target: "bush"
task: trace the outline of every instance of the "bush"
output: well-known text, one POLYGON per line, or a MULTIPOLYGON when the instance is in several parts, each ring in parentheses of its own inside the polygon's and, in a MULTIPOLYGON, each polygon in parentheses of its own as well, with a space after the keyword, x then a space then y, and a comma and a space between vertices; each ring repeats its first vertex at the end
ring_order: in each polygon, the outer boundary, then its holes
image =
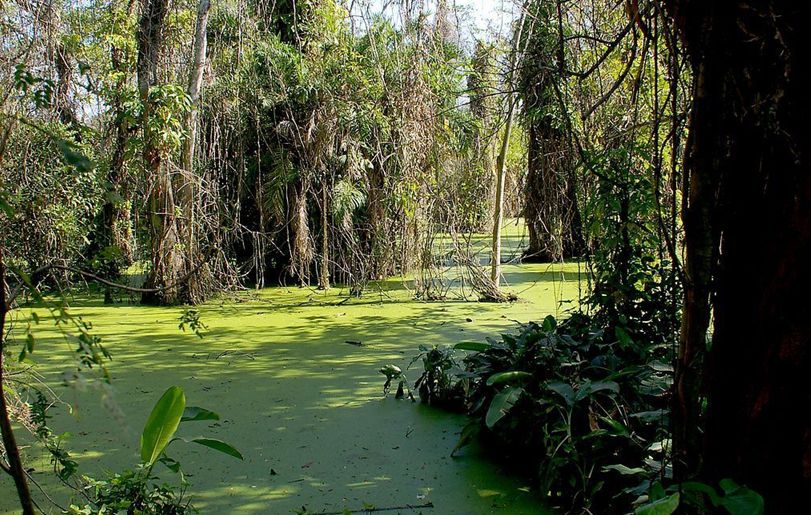
POLYGON ((595 327, 594 319, 578 313, 559 326, 552 316, 542 322, 521 325, 515 334, 503 334, 499 340, 490 339, 486 342, 463 342, 450 349, 433 349, 422 352, 424 373, 414 386, 423 401, 449 408, 466 410, 473 419, 463 431, 454 453, 476 436, 521 470, 535 475, 539 489, 561 508, 571 511, 621 512, 630 508, 634 500, 649 490, 652 478, 669 476, 670 469, 661 465, 669 444, 666 435, 668 395, 673 370, 656 359, 667 349, 637 344, 626 334, 595 327), (471 352, 458 362, 453 352, 461 350, 471 352))

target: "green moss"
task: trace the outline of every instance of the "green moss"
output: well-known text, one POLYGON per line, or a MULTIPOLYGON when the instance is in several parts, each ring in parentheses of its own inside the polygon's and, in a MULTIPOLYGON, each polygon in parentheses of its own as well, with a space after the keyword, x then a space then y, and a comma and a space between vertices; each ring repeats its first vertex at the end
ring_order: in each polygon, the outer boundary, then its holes
MULTIPOLYGON (((72 312, 89 320, 115 358, 109 365, 114 384, 111 410, 101 406, 99 390, 60 386, 62 375, 69 367, 70 348, 44 321, 37 329, 36 359, 45 381, 78 409, 74 417, 55 407, 54 430, 72 432, 69 445, 77 455, 81 472, 99 476, 106 470, 119 470, 137 463, 138 434, 154 402, 167 387, 178 384, 185 390, 189 403, 217 411, 223 420, 199 428, 199 432, 234 443, 246 458, 242 463, 194 446, 173 445, 168 451, 189 474, 194 502, 203 513, 288 513, 305 505, 312 512, 362 508, 366 504, 382 507, 433 502, 436 513, 542 513, 537 497, 472 448, 456 458, 449 458, 465 418, 381 395, 383 378, 376 370, 390 362, 405 368, 420 344, 452 344, 460 340, 480 339, 514 326, 513 320, 527 321, 562 311, 560 300, 577 300, 577 265, 505 267, 506 280, 522 299, 510 305, 455 301, 439 303, 415 302, 399 280, 385 281, 363 298, 347 300, 340 288, 325 292, 295 288, 272 288, 200 306, 201 319, 208 327, 204 339, 177 330, 182 308, 160 308, 130 305, 105 306, 99 298, 81 298, 72 303, 72 312), (362 342, 362 346, 346 344, 347 340, 362 342)), ((14 509, 13 487, 6 477, 0 480, 0 511, 14 509)), ((47 472, 47 464, 40 463, 34 476, 58 497, 66 495, 47 472)))

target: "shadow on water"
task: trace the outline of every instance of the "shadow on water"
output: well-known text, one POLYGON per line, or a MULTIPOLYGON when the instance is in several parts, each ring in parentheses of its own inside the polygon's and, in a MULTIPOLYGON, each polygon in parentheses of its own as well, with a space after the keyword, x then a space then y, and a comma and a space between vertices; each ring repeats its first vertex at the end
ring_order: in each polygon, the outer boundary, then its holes
MULTIPOLYGON (((131 305, 105 306, 97 299, 78 299, 70 310, 93 322, 94 329, 115 357, 109 366, 114 380, 114 401, 121 415, 100 407, 98 390, 59 387, 62 372, 68 368, 70 348, 42 324, 35 353, 43 378, 79 409, 74 417, 61 410, 51 422, 55 430, 71 432, 70 447, 76 452, 82 473, 99 475, 103 470, 120 470, 137 462, 138 433, 153 403, 169 385, 183 386, 190 403, 218 411, 223 420, 200 425, 184 424, 184 435, 205 434, 231 442, 244 453, 244 463, 195 446, 173 444, 169 452, 187 471, 195 504, 202 513, 287 513, 304 508, 313 513, 358 509, 372 505, 378 508, 434 503, 424 514, 547 513, 536 496, 519 478, 511 477, 472 446, 455 458, 449 457, 465 418, 409 402, 382 397, 382 376, 376 370, 391 362, 405 369, 419 345, 448 345, 461 340, 480 339, 514 327, 514 320, 526 321, 559 312, 561 299, 577 297, 576 267, 550 271, 545 264, 507 270, 508 281, 517 289, 528 288, 521 301, 510 304, 450 302, 425 303, 410 301, 406 290, 393 290, 385 300, 355 299, 343 303, 337 291, 313 293, 306 289, 270 288, 247 297, 244 302, 212 302, 200 307, 201 317, 208 327, 203 340, 178 330, 178 318, 185 308, 157 308, 131 305)), ((0 511, 14 509, 12 485, 5 478, 0 481, 0 511)), ((59 496, 64 496, 41 461, 34 476, 59 496)), ((419 374, 411 370, 411 381, 419 374)))

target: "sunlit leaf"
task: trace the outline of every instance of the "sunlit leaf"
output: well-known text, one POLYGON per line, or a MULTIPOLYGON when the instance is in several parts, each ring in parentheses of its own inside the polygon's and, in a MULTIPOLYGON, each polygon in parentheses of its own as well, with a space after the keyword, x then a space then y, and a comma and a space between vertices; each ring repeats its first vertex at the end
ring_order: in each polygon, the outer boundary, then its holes
POLYGON ((216 420, 220 420, 219 414, 206 409, 198 407, 186 407, 180 422, 193 421, 216 420))
POLYGON ((508 371, 506 372, 501 372, 491 375, 487 380, 486 384, 489 386, 522 381, 526 381, 532 378, 532 374, 524 371, 508 371))
POLYGON ((185 395, 182 389, 176 386, 171 386, 163 395, 155 405, 145 425, 141 438, 141 460, 148 466, 153 465, 163 452, 175 433, 183 415, 185 407, 185 395))
POLYGON ((458 343, 452 347, 456 350, 464 350, 478 352, 482 352, 487 350, 491 348, 491 345, 483 342, 466 341, 458 343))
POLYGON ((234 447, 220 440, 200 437, 189 440, 189 442, 195 443, 218 451, 244 461, 242 454, 234 447))

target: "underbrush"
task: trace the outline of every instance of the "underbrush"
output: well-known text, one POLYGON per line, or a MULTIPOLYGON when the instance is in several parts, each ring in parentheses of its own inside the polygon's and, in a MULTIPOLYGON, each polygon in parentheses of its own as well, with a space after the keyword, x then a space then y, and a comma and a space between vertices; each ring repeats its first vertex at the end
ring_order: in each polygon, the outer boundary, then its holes
MULTIPOLYGON (((414 384, 421 401, 445 409, 465 412, 471 417, 452 453, 457 452, 476 438, 510 468, 533 477, 538 488, 554 506, 568 513, 636 513, 640 515, 666 515, 677 512, 698 513, 763 514, 763 500, 757 493, 728 479, 721 482, 720 493, 712 486, 697 482, 674 483, 670 461, 669 408, 673 371, 669 361, 670 347, 665 344, 646 344, 633 339, 630 327, 604 325, 599 318, 577 313, 560 324, 550 315, 540 323, 521 324, 516 331, 485 342, 462 342, 450 347, 424 347, 412 363, 422 360, 422 372, 414 384)), ((399 383, 397 397, 411 396, 408 379, 400 369, 391 365, 380 370, 387 376, 386 393, 394 381, 399 383)))
POLYGON ((463 431, 454 453, 477 436, 511 466, 534 475, 539 489, 557 506, 569 511, 621 512, 642 501, 654 481, 668 478, 671 472, 664 459, 668 446, 668 393, 672 378, 672 370, 665 360, 668 349, 663 346, 640 346, 623 330, 607 332, 586 315, 576 314, 559 325, 551 315, 541 323, 522 324, 516 332, 482 342, 463 342, 448 348, 422 348, 423 371, 414 386, 423 402, 449 409, 467 412, 473 418, 463 431), (461 360, 458 351, 469 352, 461 360))

